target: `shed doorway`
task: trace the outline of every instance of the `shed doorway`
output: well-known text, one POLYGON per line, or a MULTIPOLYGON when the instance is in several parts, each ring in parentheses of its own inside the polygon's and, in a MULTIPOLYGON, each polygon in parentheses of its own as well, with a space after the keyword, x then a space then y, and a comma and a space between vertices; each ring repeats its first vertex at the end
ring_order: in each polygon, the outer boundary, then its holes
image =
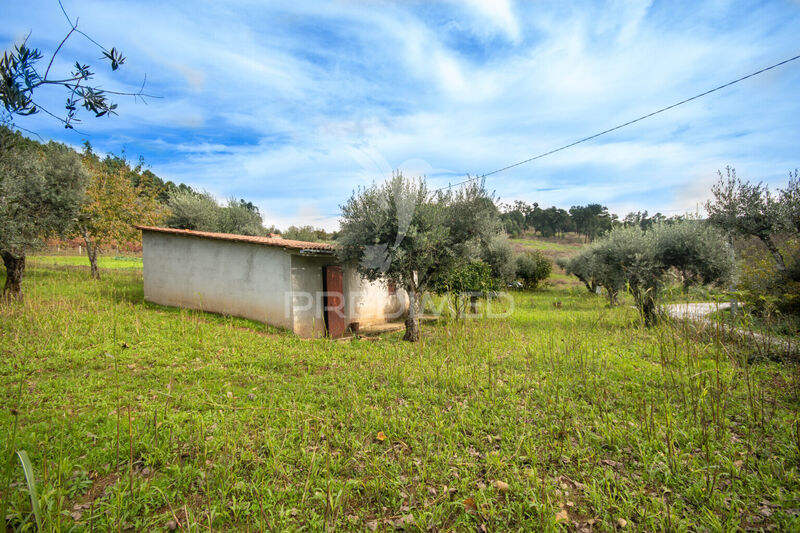
POLYGON ((345 323, 343 295, 343 274, 341 266, 325 266, 323 269, 323 287, 324 295, 323 299, 324 311, 324 319, 327 335, 332 338, 338 338, 342 337, 345 331, 345 323))

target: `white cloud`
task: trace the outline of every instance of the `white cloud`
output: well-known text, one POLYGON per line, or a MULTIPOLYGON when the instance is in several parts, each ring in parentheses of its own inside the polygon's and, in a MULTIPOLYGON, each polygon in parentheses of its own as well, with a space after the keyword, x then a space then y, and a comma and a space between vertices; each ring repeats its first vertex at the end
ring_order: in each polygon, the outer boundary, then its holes
MULTIPOLYGON (((332 228, 338 208, 354 188, 388 176, 393 169, 429 176, 432 186, 443 186, 468 173, 488 172, 579 139, 732 79, 779 58, 776 51, 795 48, 800 7, 782 4, 743 8, 733 3, 671 4, 668 9, 648 1, 580 2, 486 2, 420 4, 393 3, 307 2, 273 5, 250 1, 200 2, 189 9, 163 4, 144 5, 113 0, 70 0, 69 11, 81 15, 82 28, 101 42, 120 47, 129 59, 119 73, 100 68, 97 79, 105 88, 137 87, 147 72, 148 90, 164 97, 140 106, 121 98, 118 118, 98 121, 86 116, 82 125, 98 150, 143 154, 160 176, 209 190, 223 199, 232 195, 256 201, 271 223, 302 224, 304 216, 332 228)), ((665 210, 691 207, 701 200, 717 169, 732 163, 753 179, 779 179, 795 165, 800 133, 787 117, 799 116, 800 104, 794 96, 800 77, 796 68, 783 68, 593 141, 488 178, 486 186, 505 198, 565 206, 600 200, 615 209, 665 210)), ((59 12, 43 5, 6 7, 9 22, 0 37, 8 42, 31 26, 47 46, 57 46, 64 23, 59 12)), ((65 52, 57 68, 68 70, 73 57, 96 58, 97 51, 77 39, 65 52)), ((43 135, 80 142, 42 116, 30 122, 43 135)), ((63 108, 64 94, 56 91, 45 102, 63 108)))
POLYGON ((514 42, 518 42, 521 38, 521 30, 516 16, 513 11, 512 2, 509 0, 467 0, 467 4, 474 10, 477 17, 477 24, 491 27, 502 32, 509 39, 514 42))

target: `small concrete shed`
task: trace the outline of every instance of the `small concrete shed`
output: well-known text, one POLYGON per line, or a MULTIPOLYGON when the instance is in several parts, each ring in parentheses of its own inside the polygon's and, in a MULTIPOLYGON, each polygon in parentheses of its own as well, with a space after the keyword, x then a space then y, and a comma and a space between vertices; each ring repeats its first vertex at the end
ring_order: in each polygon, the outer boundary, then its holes
POLYGON ((247 318, 291 330, 301 337, 342 336, 347 331, 402 320, 408 308, 408 298, 404 291, 396 290, 382 282, 370 282, 362 277, 353 266, 338 264, 331 244, 289 240, 277 236, 259 237, 145 226, 137 226, 143 235, 144 295, 147 301, 163 305, 189 308, 247 318))

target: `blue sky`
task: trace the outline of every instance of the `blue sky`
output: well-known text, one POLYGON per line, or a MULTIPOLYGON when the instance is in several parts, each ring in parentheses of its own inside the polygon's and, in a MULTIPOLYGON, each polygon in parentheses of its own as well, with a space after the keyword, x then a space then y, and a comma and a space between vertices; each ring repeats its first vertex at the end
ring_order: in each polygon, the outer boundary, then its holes
MULTIPOLYGON (((67 73, 74 59, 97 66, 99 84, 110 90, 135 90, 147 75, 147 91, 162 97, 143 104, 119 98, 119 116, 97 120, 85 115, 79 133, 66 131, 45 114, 19 120, 18 125, 77 147, 87 137, 97 150, 143 157, 157 175, 209 191, 219 198, 242 197, 258 204, 268 225, 310 224, 335 229, 340 206, 356 187, 383 179, 398 168, 411 175, 425 174, 434 188, 493 170, 584 137, 800 53, 798 0, 764 2, 530 1, 395 2, 265 2, 256 0, 171 2, 63 0, 69 15, 81 17, 78 27, 106 46, 119 48, 128 60, 116 74, 100 61, 97 49, 79 36, 69 40, 53 65, 56 72, 67 73)), ((605 137, 487 178, 486 186, 505 202, 520 200, 564 207, 599 201, 621 215, 639 208, 671 214, 695 209, 706 197, 719 169, 731 164, 741 177, 780 187, 790 170, 800 166, 800 60, 605 137)), ((0 3, 0 40, 6 49, 30 32, 29 44, 51 53, 69 28, 55 0, 0 3)), ((37 97, 55 111, 63 111, 64 93, 52 90, 37 97)))

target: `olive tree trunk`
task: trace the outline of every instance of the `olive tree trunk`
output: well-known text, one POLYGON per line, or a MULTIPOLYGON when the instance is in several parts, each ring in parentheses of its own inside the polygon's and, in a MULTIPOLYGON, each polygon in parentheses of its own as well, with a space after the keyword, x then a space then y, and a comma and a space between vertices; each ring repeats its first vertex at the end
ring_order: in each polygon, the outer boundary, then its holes
POLYGON ((770 236, 760 237, 760 238, 772 255, 776 263, 778 270, 783 274, 785 274, 787 269, 783 257, 778 248, 772 240, 770 236))
POLYGON ((3 300, 22 300, 22 288, 21 286, 25 268, 26 258, 24 254, 18 256, 6 251, 2 251, 2 256, 6 271, 6 280, 2 295, 3 300))
POLYGON ((97 247, 92 241, 87 229, 83 226, 81 226, 80 230, 86 246, 86 250, 90 263, 91 277, 94 279, 100 279, 100 273, 97 264, 97 256, 98 252, 97 247))
POLYGON ((470 294, 469 297, 470 313, 473 315, 477 315, 478 311, 478 296, 474 295, 475 294, 470 294))
POLYGON ((607 297, 609 301, 609 306, 612 307, 618 304, 619 303, 618 296, 618 292, 620 292, 616 289, 606 288, 607 292, 607 297))
POLYGON ((643 289, 638 289, 633 292, 636 305, 639 310, 645 326, 650 327, 656 324, 658 320, 658 311, 653 289, 641 290, 643 289))
POLYGON ((420 338, 419 313, 419 300, 418 293, 413 289, 408 289, 409 305, 408 314, 405 321, 406 330, 404 335, 403 340, 411 342, 418 342, 420 338))

